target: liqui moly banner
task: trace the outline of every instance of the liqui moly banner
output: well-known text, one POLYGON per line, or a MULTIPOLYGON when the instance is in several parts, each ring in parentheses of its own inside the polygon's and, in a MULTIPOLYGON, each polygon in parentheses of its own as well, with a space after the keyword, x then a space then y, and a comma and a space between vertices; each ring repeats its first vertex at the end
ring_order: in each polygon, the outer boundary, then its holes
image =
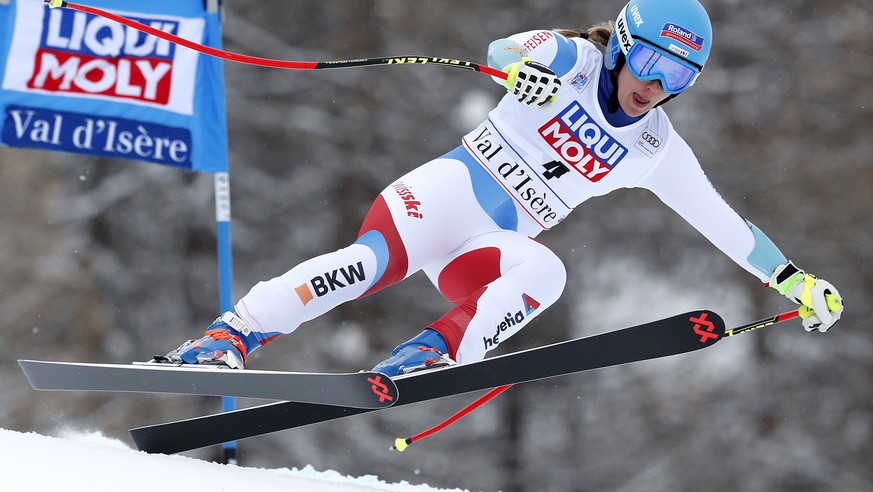
MULTIPOLYGON (((0 0, 0 117, 2 124, 0 143, 10 146, 36 148, 132 159, 199 171, 224 172, 227 168, 227 143, 222 62, 103 18, 66 8, 51 9, 41 0, 0 0)), ((158 29, 216 48, 221 48, 221 27, 218 13, 207 13, 205 0, 83 0, 87 5, 113 12, 158 29)))

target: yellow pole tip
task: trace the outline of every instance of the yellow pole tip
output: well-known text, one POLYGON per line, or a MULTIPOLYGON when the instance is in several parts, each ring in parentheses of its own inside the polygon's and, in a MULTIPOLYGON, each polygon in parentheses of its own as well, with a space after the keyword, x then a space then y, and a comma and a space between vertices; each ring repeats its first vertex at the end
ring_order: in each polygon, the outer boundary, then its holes
POLYGON ((397 438, 394 443, 393 449, 397 450, 399 452, 403 452, 408 446, 407 440, 402 438, 397 438))
POLYGON ((58 8, 63 7, 64 0, 47 0, 48 3, 50 8, 58 8))

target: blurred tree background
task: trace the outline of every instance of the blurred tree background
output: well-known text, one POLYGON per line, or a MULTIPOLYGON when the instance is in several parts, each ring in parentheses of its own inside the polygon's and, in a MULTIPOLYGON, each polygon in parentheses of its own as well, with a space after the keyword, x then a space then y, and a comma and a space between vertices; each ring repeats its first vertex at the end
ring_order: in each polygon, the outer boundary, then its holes
MULTIPOLYGON (((534 491, 694 491, 712 488, 741 491, 873 491, 873 332, 864 320, 873 317, 870 247, 873 243, 871 142, 873 124, 873 8, 867 0, 794 0, 786 2, 704 1, 714 22, 713 56, 697 85, 665 107, 674 124, 696 152, 712 182, 737 211, 763 229, 796 264, 835 283, 848 307, 839 325, 826 335, 807 333, 795 322, 726 341, 714 350, 519 386, 450 429, 399 455, 386 451, 393 439, 432 426, 473 399, 470 395, 401 408, 240 442, 241 464, 262 467, 303 467, 471 490, 534 491)), ((200 333, 218 312, 212 177, 157 166, 0 147, 0 310, 4 343, 0 344, 0 427, 57 435, 69 429, 98 430, 128 442, 126 428, 219 411, 218 399, 174 396, 38 393, 31 390, 14 362, 21 358, 117 362, 143 360, 200 333)), ((295 72, 225 64, 232 173, 235 297, 303 260, 352 242, 370 202, 391 180, 456 146, 504 93, 501 87, 477 73, 422 66, 295 72)), ((733 326, 789 309, 791 305, 727 259, 649 192, 631 189, 587 202, 561 227, 539 237, 564 259, 571 276, 562 300, 498 350, 502 353, 606 331, 692 309, 713 308, 733 326)), ((483 62, 489 41, 528 29, 586 26, 614 18, 624 1, 379 0, 225 2, 225 47, 232 51, 284 59, 321 60, 420 53, 483 62)), ((400 286, 340 307, 253 355, 250 368, 342 372, 368 368, 449 308, 421 273, 400 286)), ((189 453, 215 459, 216 449, 189 453)))

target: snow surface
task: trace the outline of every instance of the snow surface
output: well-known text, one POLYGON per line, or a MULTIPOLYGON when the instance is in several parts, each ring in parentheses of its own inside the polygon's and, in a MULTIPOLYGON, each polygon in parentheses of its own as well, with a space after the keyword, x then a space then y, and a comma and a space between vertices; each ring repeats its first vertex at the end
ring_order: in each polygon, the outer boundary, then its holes
POLYGON ((202 490, 210 492, 236 492, 240 491, 275 492, 301 491, 310 492, 371 492, 375 491, 418 492, 450 491, 406 483, 388 484, 374 476, 355 478, 346 477, 335 471, 319 472, 312 468, 268 470, 218 464, 181 456, 154 455, 134 450, 123 443, 97 434, 72 434, 59 438, 0 429, 0 492, 42 492, 60 490, 67 492, 153 492, 157 490, 202 490))

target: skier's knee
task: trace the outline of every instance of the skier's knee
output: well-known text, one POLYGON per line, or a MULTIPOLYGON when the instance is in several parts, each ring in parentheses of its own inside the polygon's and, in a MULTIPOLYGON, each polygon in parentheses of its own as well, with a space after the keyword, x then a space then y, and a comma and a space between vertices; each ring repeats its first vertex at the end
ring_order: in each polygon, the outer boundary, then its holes
POLYGON ((566 285, 567 279, 567 272, 565 266, 559 257, 550 251, 548 255, 543 255, 541 264, 539 267, 538 283, 542 291, 540 303, 550 305, 556 302, 560 297, 566 285))

